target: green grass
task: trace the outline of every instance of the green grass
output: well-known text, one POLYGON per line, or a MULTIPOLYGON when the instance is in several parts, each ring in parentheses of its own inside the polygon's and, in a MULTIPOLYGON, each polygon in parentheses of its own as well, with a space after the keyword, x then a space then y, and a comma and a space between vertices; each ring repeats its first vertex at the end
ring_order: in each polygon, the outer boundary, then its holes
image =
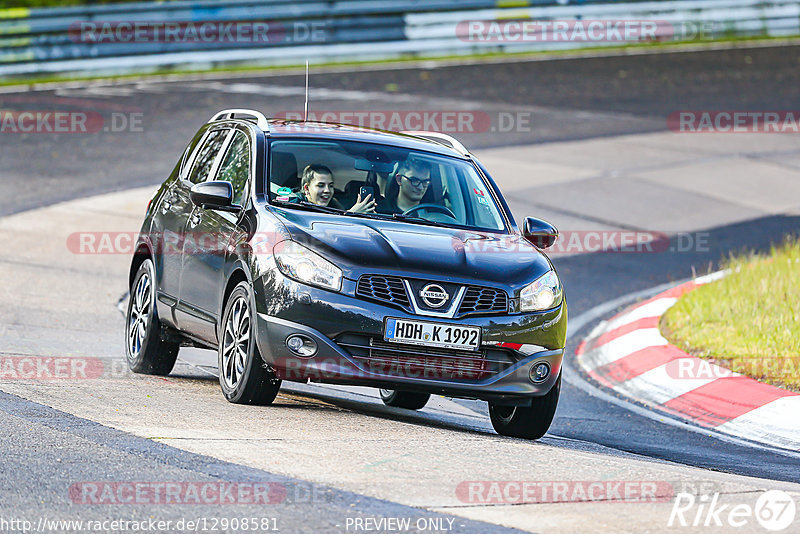
POLYGON ((730 258, 726 266, 732 273, 720 280, 700 287, 682 297, 661 319, 661 329, 666 338, 684 351, 764 382, 794 391, 800 391, 800 239, 788 239, 779 247, 773 247, 768 256, 745 255, 730 258))
MULTIPOLYGON (((333 67, 357 67, 422 63, 432 61, 454 61, 473 62, 509 59, 520 59, 543 57, 569 57, 592 56, 600 52, 617 52, 629 50, 633 53, 655 49, 668 51, 673 50, 677 51, 726 44, 778 44, 787 42, 795 43, 800 37, 794 36, 768 37, 761 36, 724 38, 712 40, 701 40, 661 43, 651 43, 544 51, 504 52, 493 52, 463 55, 448 55, 419 57, 410 55, 406 57, 381 60, 343 61, 313 64, 311 71, 333 67)), ((115 75, 69 74, 23 75, 0 78, 0 86, 28 85, 74 81, 107 80, 119 80, 177 75, 255 73, 264 72, 287 71, 304 68, 304 63, 295 65, 266 66, 262 65, 223 65, 211 68, 193 69, 180 69, 165 67, 156 70, 115 75)))

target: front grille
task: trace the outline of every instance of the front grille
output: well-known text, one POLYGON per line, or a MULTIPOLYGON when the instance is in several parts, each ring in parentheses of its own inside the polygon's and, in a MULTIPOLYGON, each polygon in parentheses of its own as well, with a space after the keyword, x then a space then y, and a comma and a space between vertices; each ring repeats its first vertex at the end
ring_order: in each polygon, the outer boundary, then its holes
POLYGON ((368 371, 382 375, 441 380, 454 380, 479 381, 492 376, 511 366, 516 361, 507 350, 490 348, 479 351, 465 351, 386 342, 379 338, 356 334, 343 334, 336 339, 337 344, 345 350, 368 371))
POLYGON ((469 286, 466 291, 459 310, 460 315, 483 313, 507 313, 508 309, 508 301, 507 294, 502 290, 491 288, 473 286, 469 286))
POLYGON ((394 276, 374 275, 364 275, 359 278, 356 290, 356 295, 366 298, 391 303, 403 307, 410 307, 409 297, 402 279, 394 276))

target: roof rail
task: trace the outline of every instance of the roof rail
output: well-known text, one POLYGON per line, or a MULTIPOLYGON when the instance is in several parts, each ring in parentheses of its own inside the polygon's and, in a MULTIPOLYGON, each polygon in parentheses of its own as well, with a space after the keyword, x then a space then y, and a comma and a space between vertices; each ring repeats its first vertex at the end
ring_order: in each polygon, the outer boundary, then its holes
POLYGON ((242 115, 251 117, 256 119, 257 126, 263 131, 269 133, 269 121, 261 112, 248 109, 226 109, 215 114, 208 122, 213 122, 221 120, 232 119, 237 118, 236 115, 242 115))
POLYGON ((418 137, 441 144, 448 146, 461 154, 464 156, 470 155, 468 149, 460 142, 451 136, 443 133, 430 131, 402 131, 401 134, 409 135, 418 137))

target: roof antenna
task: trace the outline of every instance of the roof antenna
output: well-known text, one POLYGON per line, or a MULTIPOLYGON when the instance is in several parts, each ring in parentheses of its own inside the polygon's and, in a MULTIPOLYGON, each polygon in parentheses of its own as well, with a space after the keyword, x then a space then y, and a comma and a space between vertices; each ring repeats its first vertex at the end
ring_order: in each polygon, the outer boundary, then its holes
POLYGON ((309 77, 309 62, 310 61, 306 60, 306 67, 305 90, 305 97, 304 118, 304 122, 307 122, 308 114, 308 109, 309 101, 308 97, 309 77))

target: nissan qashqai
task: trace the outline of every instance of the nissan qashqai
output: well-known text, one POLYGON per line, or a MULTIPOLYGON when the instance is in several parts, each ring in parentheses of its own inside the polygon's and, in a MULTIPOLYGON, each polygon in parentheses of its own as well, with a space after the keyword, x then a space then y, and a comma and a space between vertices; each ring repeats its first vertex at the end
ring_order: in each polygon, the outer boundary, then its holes
POLYGON ((128 364, 135 372, 166 375, 173 369, 180 346, 198 346, 217 350, 220 386, 228 402, 269 405, 284 381, 335 383, 376 387, 386 405, 420 410, 432 394, 488 401, 492 424, 499 434, 534 439, 543 436, 551 424, 559 396, 567 319, 564 291, 554 267, 542 250, 555 242, 557 229, 540 219, 526 218, 520 230, 490 173, 455 138, 435 132, 386 132, 335 124, 268 119, 253 110, 228 110, 218 113, 198 131, 148 205, 130 270, 125 342, 128 364))

